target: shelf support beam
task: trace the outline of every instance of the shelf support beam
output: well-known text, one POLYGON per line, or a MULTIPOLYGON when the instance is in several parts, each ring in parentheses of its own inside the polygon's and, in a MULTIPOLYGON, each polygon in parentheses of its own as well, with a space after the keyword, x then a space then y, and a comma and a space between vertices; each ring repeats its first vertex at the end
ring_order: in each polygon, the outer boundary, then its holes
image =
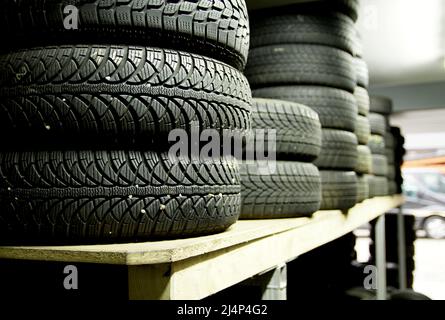
POLYGON ((385 224, 385 215, 381 215, 377 220, 375 232, 376 246, 376 253, 377 275, 377 300, 386 300, 387 293, 386 270, 386 247, 385 224))

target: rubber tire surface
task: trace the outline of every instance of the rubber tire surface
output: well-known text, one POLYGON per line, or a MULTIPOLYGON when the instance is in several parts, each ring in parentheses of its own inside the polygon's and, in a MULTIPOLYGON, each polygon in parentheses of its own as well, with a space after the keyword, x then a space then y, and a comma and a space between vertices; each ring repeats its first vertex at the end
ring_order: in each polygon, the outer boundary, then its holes
MULTIPOLYGON (((289 158, 312 161, 320 155, 321 145, 321 126, 316 112, 306 106, 292 102, 268 99, 261 99, 257 98, 253 100, 252 125, 253 129, 276 129, 276 152, 278 159, 289 158)), ((263 142, 257 140, 255 147, 258 148, 258 142, 263 145, 263 150, 267 149, 263 142)), ((270 143, 265 133, 266 138, 265 143, 270 143)))
POLYGON ((309 11, 292 12, 287 6, 274 11, 273 15, 268 9, 257 13, 253 12, 250 16, 251 26, 251 48, 279 44, 316 44, 329 46, 337 48, 353 54, 354 48, 355 25, 351 18, 341 13, 313 13, 309 11))
POLYGON ((370 111, 376 113, 384 115, 389 115, 392 113, 393 105, 392 100, 386 97, 376 96, 370 96, 370 111))
POLYGON ((388 195, 396 195, 397 193, 397 183, 395 181, 391 180, 389 181, 388 182, 388 195))
POLYGON ((355 133, 357 137, 359 144, 361 144, 366 145, 368 142, 370 138, 371 133, 370 124, 368 118, 364 116, 359 115, 357 118, 356 128, 355 133))
POLYGON ((167 135, 176 128, 189 130, 193 127, 219 129, 246 130, 250 129, 251 92, 246 78, 237 70, 223 63, 197 55, 176 51, 142 47, 87 45, 36 48, 0 55, 0 133, 25 137, 21 143, 32 145, 36 140, 40 146, 47 141, 53 146, 57 140, 63 145, 81 140, 114 146, 129 145, 146 145, 167 135))
POLYGON ((359 86, 357 86, 354 91, 354 95, 357 102, 359 115, 364 116, 366 117, 369 113, 370 105, 370 100, 368 92, 366 89, 359 86))
POLYGON ((321 184, 319 171, 313 164, 288 161, 278 161, 271 164, 275 166, 275 171, 267 169, 267 162, 255 161, 248 161, 240 164, 241 169, 242 201, 241 219, 253 219, 282 218, 308 216, 320 208, 321 198, 321 184), (263 169, 257 166, 264 165, 263 169))
POLYGON ((363 175, 357 175, 358 188, 357 197, 357 203, 363 202, 365 200, 369 198, 369 184, 367 176, 363 175))
POLYGON ((372 157, 372 167, 373 171, 372 173, 376 176, 385 176, 385 178, 388 174, 388 162, 386 156, 382 155, 373 154, 372 157))
POLYGON ((384 136, 386 132, 386 120, 384 116, 371 112, 368 116, 368 117, 370 121, 371 129, 371 133, 379 135, 384 136))
POLYGON ((369 189, 369 194, 370 198, 389 195, 388 194, 388 181, 387 177, 373 176, 375 175, 368 175, 369 189))
POLYGON ((368 144, 367 144, 370 149, 372 154, 386 155, 385 141, 383 137, 379 135, 372 134, 369 139, 368 144))
POLYGON ((162 239, 195 236, 223 231, 238 219, 241 203, 239 167, 233 158, 217 161, 191 161, 185 158, 169 159, 167 153, 128 151, 65 151, 61 152, 4 152, 0 154, 0 242, 23 244, 105 243, 143 241, 150 239, 162 239))
POLYGON ((385 154, 388 160, 388 164, 391 165, 395 165, 395 154, 393 149, 387 148, 386 147, 386 152, 385 154))
POLYGON ((388 165, 387 176, 389 180, 394 180, 396 177, 396 169, 394 165, 390 165, 388 162, 388 165))
POLYGON ((322 170, 320 172, 322 184, 322 199, 321 210, 346 210, 353 207, 356 204, 358 191, 358 187, 357 176, 355 172, 331 171, 326 171, 322 170))
POLYGON ((366 62, 362 59, 358 57, 354 57, 354 62, 356 73, 356 75, 357 85, 364 88, 368 88, 369 84, 369 73, 368 68, 366 62))
POLYGON ((319 157, 313 162, 318 168, 329 169, 335 169, 352 170, 356 167, 358 158, 357 149, 358 144, 355 134, 346 131, 333 129, 322 129, 322 148, 319 157))
MULTIPOLYGON (((359 9, 359 0, 324 0, 322 1, 316 1, 305 3, 295 5, 295 7, 298 11, 309 10, 319 14, 323 12, 340 12, 345 14, 351 18, 354 22, 358 19, 359 9)), ((291 10, 292 6, 288 6, 283 8, 287 10, 291 10)))
POLYGON ((332 88, 317 86, 278 86, 253 90, 252 95, 256 97, 268 98, 284 100, 300 103, 308 106, 318 113, 322 128, 331 128, 344 130, 354 132, 355 130, 358 112, 356 102, 352 94, 343 90, 332 88))
POLYGON ((354 42, 354 50, 353 55, 356 57, 363 57, 363 41, 362 37, 357 28, 358 27, 355 27, 354 42))
POLYGON ((355 168, 355 172, 359 174, 369 174, 373 171, 372 165, 373 165, 371 152, 369 148, 367 146, 363 145, 358 145, 357 147, 357 151, 358 157, 357 164, 355 168))
POLYGON ((352 55, 339 49, 320 45, 292 44, 279 44, 255 48, 250 50, 248 63, 246 67, 245 73, 252 88, 257 88, 284 85, 322 85, 346 90, 352 93, 356 85, 356 79, 353 59, 352 55))
POLYGON ((163 0, 60 0, 44 1, 24 0, 20 1, 6 0, 2 7, 0 18, 0 34, 17 46, 33 46, 82 43, 98 43, 107 44, 114 43, 138 45, 149 45, 155 47, 175 49, 206 55, 227 63, 241 70, 244 68, 249 50, 249 26, 247 8, 244 0, 229 0, 211 1, 203 0, 189 1, 179 0, 175 1, 163 0), (78 10, 78 28, 74 30, 66 30, 63 23, 68 14, 63 13, 66 5, 74 5, 78 10))
POLYGON ((432 300, 432 299, 425 295, 421 293, 416 292, 412 290, 400 290, 390 294, 389 299, 391 301, 427 301, 432 300))

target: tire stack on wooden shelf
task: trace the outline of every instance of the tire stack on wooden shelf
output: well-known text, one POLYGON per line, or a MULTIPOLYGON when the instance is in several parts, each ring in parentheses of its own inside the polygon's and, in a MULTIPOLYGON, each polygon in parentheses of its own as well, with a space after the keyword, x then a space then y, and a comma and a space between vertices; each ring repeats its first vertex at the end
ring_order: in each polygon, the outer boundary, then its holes
MULTIPOLYGON (((389 117, 392 111, 392 103, 390 99, 381 97, 372 97, 371 109, 377 112, 384 114, 388 129, 385 136, 386 155, 388 160, 388 195, 402 194, 402 187, 403 181, 401 167, 403 163, 403 157, 405 153, 404 144, 404 139, 399 128, 390 126, 389 117)), ((398 231, 397 221, 398 215, 398 210, 391 210, 386 216, 385 228, 386 234, 385 238, 386 244, 387 278, 388 287, 399 288, 398 231)), ((406 260, 405 264, 406 268, 406 282, 408 288, 412 288, 414 276, 415 264, 414 258, 415 252, 415 248, 414 243, 416 239, 415 222, 415 216, 404 214, 403 216, 405 229, 405 236, 406 260)), ((376 225, 375 221, 371 223, 371 237, 372 241, 370 247, 371 257, 370 264, 375 264, 375 233, 376 225)))
POLYGON ((402 194, 403 192, 402 187, 403 183, 403 179, 401 167, 403 165, 404 157, 406 151, 404 147, 405 139, 401 132, 400 128, 392 126, 390 130, 391 130, 391 134, 394 140, 393 153, 394 151, 394 160, 393 164, 394 168, 394 179, 395 185, 393 185, 390 194, 402 194))
POLYGON ((318 113, 322 127, 322 147, 321 152, 315 163, 320 170, 322 185, 322 200, 321 209, 347 209, 353 207, 357 200, 357 177, 354 171, 357 164, 357 139, 355 133, 358 109, 353 93, 356 86, 356 73, 353 55, 354 49, 355 26, 354 22, 357 18, 358 2, 349 0, 336 0, 307 3, 251 12, 251 49, 245 73, 253 89, 253 97, 277 99, 291 101, 308 106, 318 113))
POLYGON ((355 47, 354 58, 356 63, 357 81, 357 85, 354 91, 354 95, 357 102, 358 111, 356 127, 355 131, 359 145, 357 146, 358 158, 357 165, 355 169, 357 174, 358 184, 357 203, 361 202, 369 198, 369 186, 368 177, 372 172, 372 160, 371 151, 367 145, 371 134, 371 130, 368 115, 369 115, 370 101, 369 94, 367 89, 369 84, 369 75, 366 62, 362 58, 363 51, 360 37, 356 29, 355 47))
POLYGON ((372 154, 373 168, 372 175, 369 176, 369 186, 370 198, 380 196, 384 196, 388 195, 388 166, 387 151, 385 145, 385 136, 387 132, 388 124, 388 117, 391 112, 389 108, 393 106, 389 104, 386 98, 370 96, 370 112, 369 116, 371 127, 371 135, 368 144, 372 154))
POLYGON ((250 127, 251 90, 242 72, 246 62, 249 46, 249 29, 246 5, 243 0, 198 1, 138 0, 90 0, 18 1, 8 0, 1 4, 0 33, 9 48, 3 48, 0 57, 0 132, 5 139, 0 152, 0 236, 2 243, 104 243, 193 236, 223 231, 239 218, 241 203, 239 167, 233 157, 193 162, 188 153, 172 158, 168 152, 168 135, 175 129, 184 129, 188 133, 206 129, 247 131, 250 127), (78 25, 68 29, 65 23, 67 6, 72 14, 78 13, 78 25))
POLYGON ((275 142, 266 130, 264 140, 255 138, 246 147, 254 156, 257 150, 267 150, 271 145, 276 152, 276 161, 261 160, 256 158, 241 162, 242 205, 241 218, 248 219, 283 218, 309 216, 320 208, 321 198, 321 184, 319 170, 312 163, 319 155, 321 147, 321 127, 317 113, 308 107, 292 102, 268 99, 253 99, 252 118, 252 126, 254 134, 258 129, 262 130, 275 129, 275 142))
POLYGON ((387 170, 388 190, 387 195, 402 194, 402 188, 401 188, 403 181, 401 170, 401 166, 403 163, 403 157, 405 153, 405 150, 403 146, 404 142, 404 138, 401 134, 400 129, 396 127, 391 127, 390 122, 390 115, 392 114, 393 106, 391 99, 384 97, 371 97, 371 111, 374 112, 384 118, 386 128, 383 143, 379 137, 373 136, 370 141, 373 151, 386 156, 387 162, 387 170), (383 144, 385 149, 383 154, 383 144))
POLYGON ((385 135, 385 140, 386 154, 388 162, 388 195, 393 195, 397 194, 396 172, 398 169, 400 172, 400 165, 397 165, 395 160, 396 156, 395 145, 395 137, 391 131, 391 127, 388 125, 388 129, 385 135))

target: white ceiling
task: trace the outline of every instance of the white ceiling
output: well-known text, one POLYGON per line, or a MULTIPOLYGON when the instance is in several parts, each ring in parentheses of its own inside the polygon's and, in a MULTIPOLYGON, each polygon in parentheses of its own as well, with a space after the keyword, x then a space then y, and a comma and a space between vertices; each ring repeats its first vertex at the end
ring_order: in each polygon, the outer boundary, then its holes
MULTIPOLYGON (((391 116, 391 124, 403 127, 405 134, 435 133, 440 133, 444 132, 445 109, 439 109, 435 110, 424 110, 405 112, 395 114, 391 116), (423 121, 419 121, 420 118, 423 121)), ((441 142, 445 145, 445 140, 441 142)))
POLYGON ((361 0, 361 11, 358 23, 364 46, 364 58, 368 63, 370 71, 371 82, 372 86, 408 84, 445 81, 445 0, 361 0))

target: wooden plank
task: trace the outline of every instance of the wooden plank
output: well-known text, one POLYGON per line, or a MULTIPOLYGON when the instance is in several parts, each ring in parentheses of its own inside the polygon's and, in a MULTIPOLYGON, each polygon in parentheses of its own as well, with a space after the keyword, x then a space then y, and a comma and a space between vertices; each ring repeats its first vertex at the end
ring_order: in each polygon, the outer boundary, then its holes
POLYGON ((158 264, 156 265, 128 266, 128 295, 130 300, 170 300, 170 296, 171 264, 158 264))
POLYGON ((372 198, 351 209, 347 218, 339 211, 322 211, 315 213, 311 219, 307 218, 264 220, 240 221, 223 233, 208 236, 177 240, 127 244, 84 246, 34 247, 0 247, 0 258, 53 261, 138 265, 168 263, 187 259, 234 246, 279 234, 292 229, 298 229, 302 226, 315 229, 313 233, 323 235, 326 231, 320 228, 320 220, 325 221, 322 228, 340 228, 337 232, 344 234, 351 231, 360 225, 369 221, 391 208, 399 206, 403 201, 402 196, 372 198))
POLYGON ((264 220, 239 221, 227 231, 222 233, 208 236, 186 239, 139 243, 83 246, 32 247, 0 247, 0 258, 54 261, 64 261, 94 263, 121 264, 133 265, 165 263, 184 259, 207 252, 217 250, 241 243, 268 236, 293 228, 308 222, 310 218, 299 218, 297 219, 280 219, 268 220, 266 224, 264 220))
POLYGON ((216 252, 212 252, 182 261, 174 262, 172 266, 173 273, 172 277, 171 294, 171 299, 201 299, 238 283, 264 271, 280 265, 298 256, 337 238, 355 229, 368 221, 376 218, 389 209, 397 205, 393 199, 387 197, 378 201, 370 200, 356 206, 345 215, 335 211, 319 211, 311 222, 270 237, 260 239, 247 243, 224 249, 216 252))

